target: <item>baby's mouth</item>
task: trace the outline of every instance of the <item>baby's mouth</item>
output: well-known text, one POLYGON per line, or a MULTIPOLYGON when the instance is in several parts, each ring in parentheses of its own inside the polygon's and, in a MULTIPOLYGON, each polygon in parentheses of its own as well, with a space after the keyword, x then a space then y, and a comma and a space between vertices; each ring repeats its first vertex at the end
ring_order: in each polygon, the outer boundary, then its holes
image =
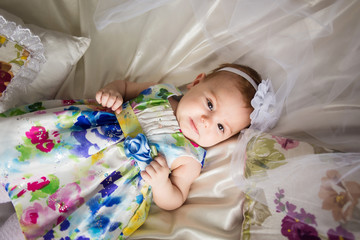
POLYGON ((198 130, 193 120, 190 118, 190 124, 192 129, 198 134, 199 134, 198 130))

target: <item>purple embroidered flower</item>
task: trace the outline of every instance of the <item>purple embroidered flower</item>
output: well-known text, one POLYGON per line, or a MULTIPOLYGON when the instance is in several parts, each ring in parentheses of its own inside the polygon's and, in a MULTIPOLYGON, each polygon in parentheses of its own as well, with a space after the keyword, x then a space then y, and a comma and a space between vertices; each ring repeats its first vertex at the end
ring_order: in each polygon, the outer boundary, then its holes
POLYGON ((327 233, 329 240, 355 240, 355 239, 354 235, 350 232, 349 232, 340 226, 339 226, 335 229, 337 230, 330 229, 327 233))
POLYGON ((151 150, 149 146, 148 141, 144 134, 139 133, 135 138, 127 137, 124 142, 125 155, 129 158, 132 158, 138 161, 144 162, 148 164, 150 163, 152 159, 151 154, 151 150))
POLYGON ((284 205, 281 201, 282 198, 284 198, 284 189, 279 189, 279 190, 276 194, 275 192, 276 199, 274 201, 275 204, 277 204, 276 209, 277 212, 281 212, 285 211, 285 203, 284 205))
POLYGON ((298 219, 293 218, 289 216, 285 216, 282 221, 281 230, 282 235, 288 237, 289 240, 300 240, 304 239, 311 240, 321 240, 318 236, 316 229, 302 222, 298 219))
POLYGON ((282 146, 282 148, 286 150, 294 148, 298 146, 299 144, 299 142, 298 141, 286 138, 277 136, 273 136, 273 138, 275 138, 278 143, 282 146))

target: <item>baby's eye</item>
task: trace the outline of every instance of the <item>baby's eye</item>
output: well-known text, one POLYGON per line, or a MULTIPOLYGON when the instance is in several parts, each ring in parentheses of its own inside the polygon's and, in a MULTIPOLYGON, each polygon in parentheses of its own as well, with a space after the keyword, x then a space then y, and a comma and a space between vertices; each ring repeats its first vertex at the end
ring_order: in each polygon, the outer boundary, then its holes
POLYGON ((210 111, 212 111, 213 110, 213 106, 212 102, 208 99, 207 100, 207 104, 210 111))
POLYGON ((224 132, 224 128, 222 124, 217 124, 219 130, 223 132, 224 132))

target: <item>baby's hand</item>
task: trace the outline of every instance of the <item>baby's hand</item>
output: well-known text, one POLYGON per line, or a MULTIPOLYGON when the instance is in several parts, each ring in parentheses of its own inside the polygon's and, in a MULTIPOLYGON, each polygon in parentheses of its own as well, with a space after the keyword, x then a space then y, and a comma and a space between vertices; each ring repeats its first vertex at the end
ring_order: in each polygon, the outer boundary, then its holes
POLYGON ((155 157, 153 161, 146 167, 145 171, 142 171, 141 174, 142 177, 145 181, 147 183, 153 187, 156 186, 160 186, 167 182, 169 179, 169 168, 167 164, 166 160, 163 156, 159 154, 157 157, 155 157))
POLYGON ((123 98, 120 93, 112 89, 105 88, 101 89, 96 93, 96 101, 104 107, 111 108, 114 112, 118 114, 121 112, 122 108, 123 98))

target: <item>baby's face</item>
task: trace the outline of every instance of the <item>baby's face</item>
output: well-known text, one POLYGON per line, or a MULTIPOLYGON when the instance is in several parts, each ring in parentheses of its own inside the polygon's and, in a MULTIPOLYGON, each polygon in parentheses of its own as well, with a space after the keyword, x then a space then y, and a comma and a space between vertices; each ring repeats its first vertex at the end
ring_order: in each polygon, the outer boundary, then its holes
POLYGON ((224 75, 219 75, 211 79, 205 81, 203 77, 199 77, 194 81, 193 86, 189 90, 182 98, 177 107, 176 112, 176 116, 183 134, 189 139, 204 147, 209 147, 227 139, 239 132, 250 124, 250 115, 252 109, 247 107, 240 92, 235 85, 234 80, 224 79, 224 75))

